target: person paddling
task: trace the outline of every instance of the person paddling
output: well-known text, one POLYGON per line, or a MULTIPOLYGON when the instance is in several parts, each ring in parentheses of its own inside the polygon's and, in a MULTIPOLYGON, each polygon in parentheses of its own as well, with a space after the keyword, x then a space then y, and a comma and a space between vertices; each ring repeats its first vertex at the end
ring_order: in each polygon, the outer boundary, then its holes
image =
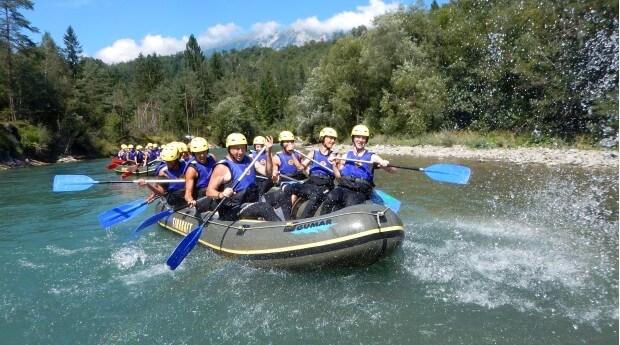
MULTIPOLYGON (((270 177, 265 175, 266 159, 266 153, 262 153, 258 158, 257 164, 258 162, 263 169, 257 169, 256 173, 257 175, 256 185, 257 185, 259 192, 259 197, 263 195, 269 191, 273 186, 273 182, 270 177)), ((265 137, 261 136, 257 136, 253 139, 253 143, 254 151, 253 149, 250 156, 255 159, 265 145, 266 141, 265 137)))
MULTIPOLYGON (((168 204, 173 207, 181 206, 187 203, 184 198, 185 192, 185 183, 151 184, 145 183, 145 179, 139 179, 138 183, 143 186, 145 185, 153 192, 147 199, 147 203, 151 203, 157 196, 167 195, 166 198, 168 204)), ((183 178, 183 174, 186 169, 186 163, 180 160, 180 154, 176 146, 172 145, 168 145, 161 153, 161 159, 165 161, 165 165, 160 165, 156 172, 156 176, 168 179, 176 179, 183 178)))
POLYGON ((353 149, 347 152, 346 159, 369 161, 374 164, 371 164, 341 160, 337 163, 336 167, 341 175, 338 187, 334 188, 327 196, 321 208, 321 215, 327 214, 341 209, 345 207, 351 206, 363 203, 370 198, 374 186, 374 173, 375 165, 390 172, 395 172, 397 168, 388 167, 389 161, 383 159, 376 154, 365 149, 367 143, 370 135, 369 129, 364 125, 355 125, 351 132, 351 137, 353 145, 353 149))
POLYGON ((294 152, 294 136, 292 132, 288 131, 281 131, 278 137, 282 150, 272 157, 274 166, 272 179, 275 184, 289 180, 289 179, 280 178, 280 175, 284 175, 295 180, 303 180, 307 177, 303 174, 304 167, 301 163, 301 159, 299 155, 294 152))
POLYGON ((209 153, 209 145, 206 139, 199 137, 194 137, 189 144, 189 148, 192 155, 188 163, 184 174, 186 180, 184 197, 190 208, 196 207, 199 213, 206 211, 209 207, 211 200, 206 199, 197 205, 197 199, 206 196, 206 190, 215 165, 218 159, 213 155, 209 153))
MULTIPOLYGON (((219 200, 227 198, 219 209, 219 219, 229 221, 234 221, 242 218, 251 219, 263 219, 267 221, 276 221, 281 220, 270 205, 264 202, 259 202, 258 191, 256 184, 256 163, 251 167, 246 176, 241 177, 243 173, 252 163, 252 159, 247 154, 247 140, 242 133, 231 133, 226 140, 226 146, 228 153, 225 159, 220 161, 216 164, 205 194, 211 198, 219 200), (240 181, 233 190, 234 181, 240 181)), ((266 153, 266 174, 271 175, 272 166, 271 151, 273 144, 272 136, 267 136, 265 145, 266 153)))
POLYGON ((334 179, 340 177, 339 171, 333 167, 335 154, 332 150, 337 138, 337 132, 333 128, 325 127, 319 132, 319 145, 317 149, 309 153, 302 161, 302 165, 308 168, 309 179, 301 184, 291 184, 283 187, 283 192, 286 197, 283 202, 291 201, 293 195, 308 200, 299 218, 307 218, 313 216, 330 191, 334 188, 334 179))

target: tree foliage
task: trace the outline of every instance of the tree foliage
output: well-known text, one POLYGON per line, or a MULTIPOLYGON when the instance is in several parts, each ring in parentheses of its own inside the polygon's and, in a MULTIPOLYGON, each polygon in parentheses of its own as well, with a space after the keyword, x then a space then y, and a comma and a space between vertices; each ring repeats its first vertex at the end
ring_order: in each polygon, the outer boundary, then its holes
POLYGON ((399 136, 414 136, 425 132, 452 129, 487 131, 500 130, 525 135, 535 132, 545 137, 588 138, 593 142, 618 142, 618 1, 558 0, 554 2, 458 0, 439 6, 435 1, 428 10, 421 2, 375 18, 372 26, 361 26, 328 42, 311 42, 301 47, 293 46, 280 50, 256 47, 204 55, 195 37, 191 35, 184 51, 171 56, 141 55, 133 61, 112 65, 90 58, 80 58, 81 47, 71 26, 67 29, 62 50, 46 33, 38 46, 33 46, 24 33, 34 30, 19 11, 32 9, 32 1, 0 0, 3 17, 0 41, 0 82, 7 87, 0 89, 0 114, 9 121, 21 117, 39 128, 40 137, 53 138, 57 146, 28 144, 40 151, 84 153, 103 150, 102 141, 112 143, 146 140, 151 137, 177 139, 184 134, 201 135, 222 145, 229 132, 241 132, 249 137, 288 129, 308 140, 315 140, 321 127, 330 126, 345 134, 357 123, 367 123, 373 132, 399 136))

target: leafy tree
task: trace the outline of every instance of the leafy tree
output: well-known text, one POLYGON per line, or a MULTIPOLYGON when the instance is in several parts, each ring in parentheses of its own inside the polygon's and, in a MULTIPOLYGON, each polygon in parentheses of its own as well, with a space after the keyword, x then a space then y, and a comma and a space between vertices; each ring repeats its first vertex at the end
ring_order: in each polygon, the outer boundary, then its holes
POLYGON ((216 106, 213 113, 213 120, 209 128, 211 134, 211 138, 223 146, 227 135, 234 132, 238 132, 244 134, 250 141, 256 134, 252 119, 255 118, 255 114, 245 101, 242 96, 234 96, 225 99, 216 106))

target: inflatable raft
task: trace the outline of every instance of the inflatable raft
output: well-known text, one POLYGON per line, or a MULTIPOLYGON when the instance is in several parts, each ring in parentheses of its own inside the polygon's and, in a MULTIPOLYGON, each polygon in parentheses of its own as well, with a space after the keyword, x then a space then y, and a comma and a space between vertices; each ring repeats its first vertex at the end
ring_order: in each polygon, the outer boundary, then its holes
POLYGON ((119 165, 119 166, 115 168, 116 173, 121 174, 131 171, 133 173, 131 174, 140 175, 154 175, 157 167, 156 165, 149 165, 146 167, 143 166, 137 169, 135 165, 119 165))
MULTIPOLYGON (((224 221, 213 218, 202 232, 199 242, 220 255, 247 261, 251 266, 293 269, 312 269, 337 266, 364 266, 372 264, 391 254, 401 246, 404 238, 404 228, 402 222, 395 213, 385 206, 371 203, 367 203, 346 208, 328 215, 285 222, 271 222, 254 220, 224 221)), ((184 236, 200 225, 202 220, 195 216, 195 209, 186 209, 160 221, 162 227, 184 236)), ((156 212, 162 211, 164 206, 160 203, 156 208, 156 212)))

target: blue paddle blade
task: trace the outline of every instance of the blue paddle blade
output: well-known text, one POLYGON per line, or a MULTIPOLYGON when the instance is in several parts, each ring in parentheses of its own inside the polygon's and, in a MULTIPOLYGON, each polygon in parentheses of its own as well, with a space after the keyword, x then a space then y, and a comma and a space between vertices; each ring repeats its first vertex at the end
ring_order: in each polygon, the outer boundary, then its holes
POLYGON ((84 190, 89 188, 94 184, 99 183, 99 181, 95 181, 89 177, 84 175, 55 175, 53 183, 53 192, 79 191, 84 190))
POLYGON ((459 184, 467 184, 471 173, 471 169, 467 167, 458 165, 450 164, 436 164, 428 167, 423 170, 429 178, 437 181, 444 182, 459 184))
POLYGON ((398 213, 401 206, 401 202, 397 199, 386 193, 378 189, 374 189, 371 195, 371 200, 376 204, 383 205, 391 209, 394 213, 398 213))
POLYGON ((207 223, 207 221, 197 228, 193 230, 181 241, 167 260, 166 263, 171 270, 175 270, 189 253, 193 249, 197 243, 202 231, 207 223))
POLYGON ((171 209, 169 210, 163 211, 152 216, 148 218, 138 225, 134 231, 133 232, 134 236, 136 234, 143 229, 158 222, 159 220, 167 217, 171 215, 175 212, 175 211, 171 209))
POLYGON ((122 205, 99 215, 98 217, 101 224, 103 228, 108 228, 114 225, 128 220, 140 214, 145 211, 148 205, 145 199, 140 199, 142 200, 137 200, 129 204, 122 205))

